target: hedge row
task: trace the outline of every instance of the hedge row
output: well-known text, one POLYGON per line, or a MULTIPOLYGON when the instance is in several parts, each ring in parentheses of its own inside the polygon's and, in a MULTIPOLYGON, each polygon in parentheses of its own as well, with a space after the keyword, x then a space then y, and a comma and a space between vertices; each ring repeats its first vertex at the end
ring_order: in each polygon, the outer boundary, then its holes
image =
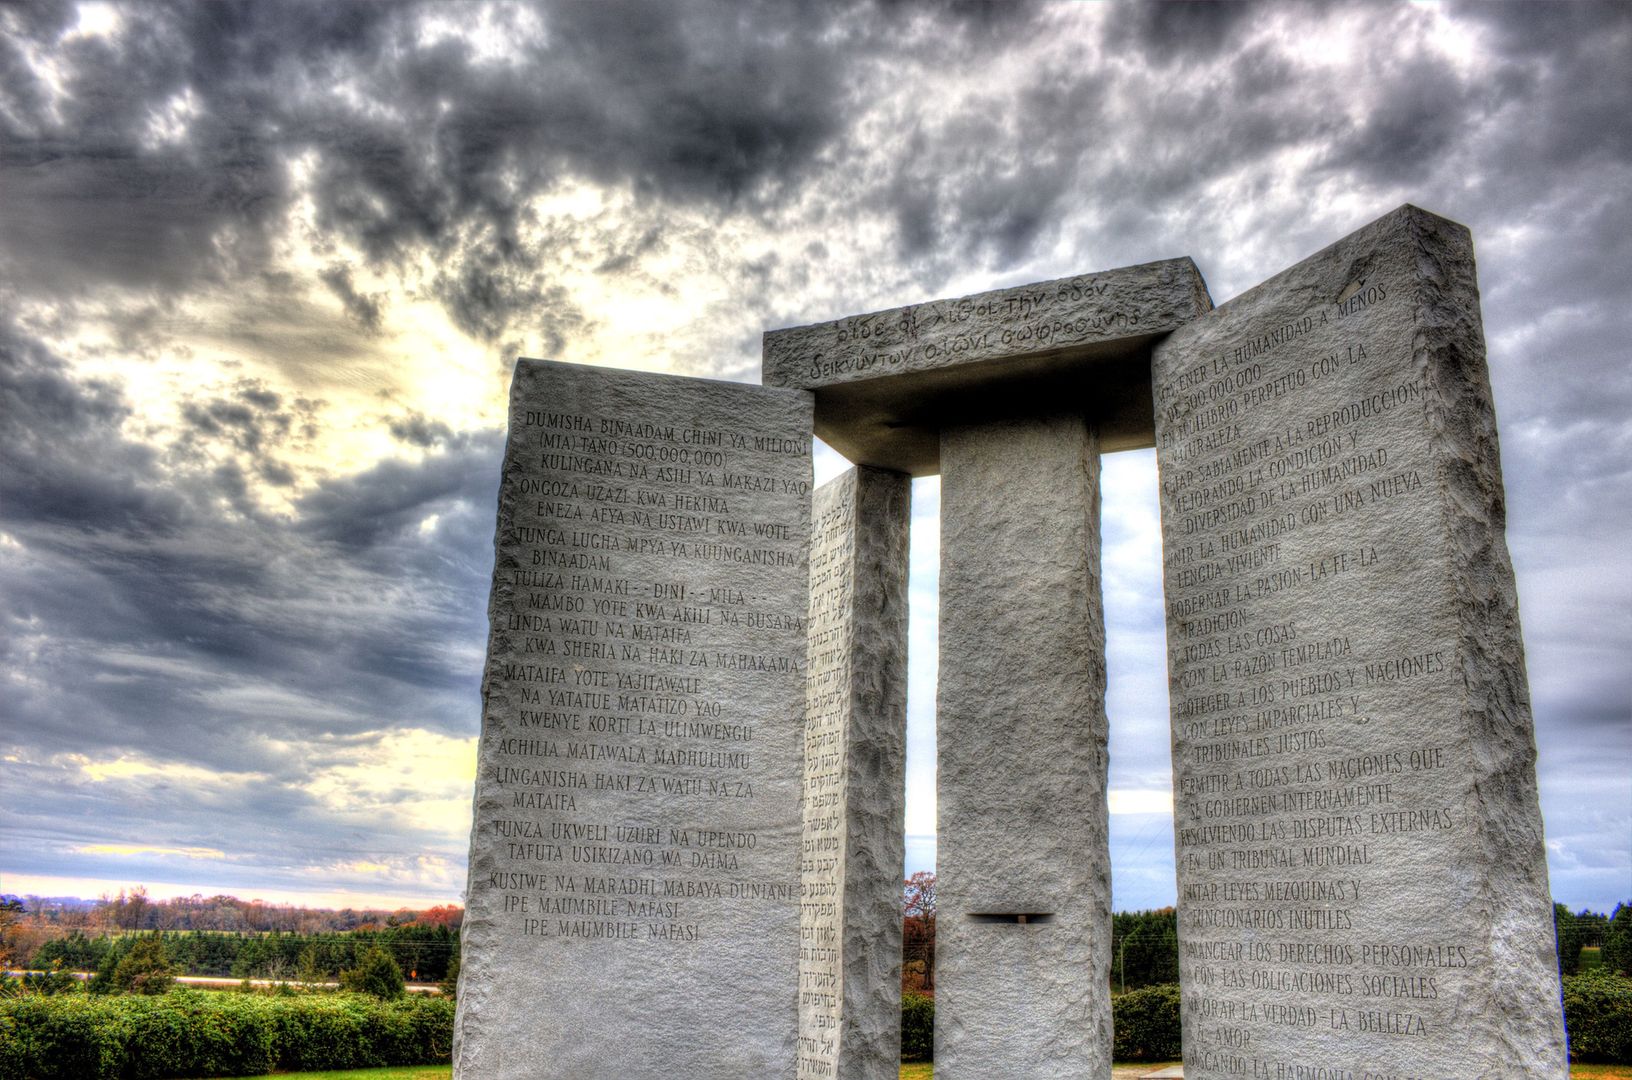
POLYGON ((1182 1055, 1181 1047, 1180 988, 1177 983, 1152 986, 1112 997, 1113 1029, 1113 1059, 1120 1061, 1166 1061, 1179 1059, 1182 1055))
POLYGON ((389 1002, 354 994, 272 996, 177 990, 160 997, 29 996, 0 1001, 0 1080, 156 1080, 173 1077, 256 1076, 280 1069, 297 1071, 443 1063, 450 1061, 454 1002, 443 998, 420 996, 389 1002))
MULTIPOLYGON (((1632 1064, 1632 980, 1602 970, 1563 978, 1564 1008, 1572 1061, 1632 1064)), ((1119 1061, 1166 1061, 1181 1058, 1180 990, 1178 984, 1163 984, 1113 996, 1113 1057, 1119 1061)), ((929 1060, 933 1055, 934 999, 910 992, 902 997, 902 1055, 904 1060, 929 1060)))
POLYGON ((1562 978, 1564 1007, 1572 1060, 1584 1062, 1632 1064, 1632 980, 1603 970, 1597 970, 1562 978))
MULTIPOLYGON (((176 990, 162 997, 26 996, 0 1001, 0 1080, 159 1080, 172 1077, 255 1076, 277 1069, 296 1071, 444 1063, 450 1059, 454 1004, 447 998, 415 996, 391 1003, 356 994, 252 995, 176 990)), ((1564 1005, 1574 1060, 1632 1064, 1632 980, 1600 971, 1563 979, 1564 1005)), ((1180 1055, 1179 987, 1168 983, 1113 997, 1114 1058, 1125 1061, 1177 1059, 1180 1055)), ((907 1061, 932 1058, 934 998, 908 993, 902 1001, 902 1054, 907 1061)))
MULTIPOLYGON (((1172 1060, 1180 1058, 1180 995, 1178 984, 1162 984, 1114 996, 1112 1000, 1114 1035, 1113 1056, 1120 1061, 1151 1061, 1172 1060)), ((901 1054, 904 1061, 927 1061, 933 1058, 934 998, 907 991, 902 997, 901 1054)))
POLYGON ((905 991, 902 996, 901 1039, 901 1056, 903 1061, 925 1061, 933 1059, 934 998, 920 993, 905 991))

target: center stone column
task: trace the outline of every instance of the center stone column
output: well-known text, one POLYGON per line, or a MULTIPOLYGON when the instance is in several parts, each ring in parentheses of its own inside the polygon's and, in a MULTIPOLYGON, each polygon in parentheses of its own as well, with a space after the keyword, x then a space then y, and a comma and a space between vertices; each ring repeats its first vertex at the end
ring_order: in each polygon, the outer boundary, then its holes
POLYGON ((1100 580, 1098 436, 1080 415, 991 421, 943 429, 939 448, 942 480, 938 716, 938 902, 935 1055, 937 1080, 1035 1080, 1110 1076, 1110 881, 1107 839, 1104 624, 1100 580))

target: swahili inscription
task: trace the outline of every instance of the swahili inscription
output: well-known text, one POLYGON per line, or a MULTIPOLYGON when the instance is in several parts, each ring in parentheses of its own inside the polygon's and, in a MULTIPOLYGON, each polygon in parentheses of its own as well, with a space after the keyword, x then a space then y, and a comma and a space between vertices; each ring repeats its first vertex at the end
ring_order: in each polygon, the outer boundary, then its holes
POLYGON ((798 860, 810 479, 809 401, 802 393, 523 360, 517 370, 500 503, 466 933, 464 979, 493 989, 460 1004, 459 1068, 470 1076, 590 1076, 791 1075, 799 901, 798 860))

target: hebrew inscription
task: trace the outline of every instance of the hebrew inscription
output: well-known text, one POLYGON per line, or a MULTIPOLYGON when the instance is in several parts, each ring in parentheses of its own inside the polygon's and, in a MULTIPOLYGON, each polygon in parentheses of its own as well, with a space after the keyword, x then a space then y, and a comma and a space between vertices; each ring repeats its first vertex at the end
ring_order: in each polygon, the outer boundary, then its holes
POLYGON ((1178 331, 1157 348, 1154 367, 1169 642, 1186 1076, 1360 1079, 1446 1075, 1562 1076, 1562 1044, 1530 726, 1512 580, 1500 527, 1501 489, 1468 238, 1460 227, 1406 207, 1178 331))
POLYGON ((501 491, 455 1061, 461 1076, 636 1077, 792 1076, 799 916, 799 817, 811 476, 810 401, 804 393, 524 360, 517 367, 501 491))

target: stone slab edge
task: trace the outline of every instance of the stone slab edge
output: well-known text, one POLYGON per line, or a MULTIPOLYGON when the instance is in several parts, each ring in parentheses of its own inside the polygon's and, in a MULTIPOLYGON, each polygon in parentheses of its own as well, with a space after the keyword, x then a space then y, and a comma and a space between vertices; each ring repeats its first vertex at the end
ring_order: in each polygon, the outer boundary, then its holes
POLYGON ((1188 256, 841 318, 837 320, 765 332, 763 339, 762 378, 765 385, 809 389, 906 373, 935 370, 1022 355, 1062 353, 1123 338, 1147 339, 1170 331, 1212 308, 1202 275, 1188 256))
POLYGON ((849 647, 851 659, 851 723, 846 751, 845 811, 846 818, 841 1045, 838 1080, 895 1080, 899 1072, 902 929, 900 902, 904 864, 904 786, 908 660, 908 546, 911 480, 905 474, 861 466, 856 468, 855 535, 849 647))

